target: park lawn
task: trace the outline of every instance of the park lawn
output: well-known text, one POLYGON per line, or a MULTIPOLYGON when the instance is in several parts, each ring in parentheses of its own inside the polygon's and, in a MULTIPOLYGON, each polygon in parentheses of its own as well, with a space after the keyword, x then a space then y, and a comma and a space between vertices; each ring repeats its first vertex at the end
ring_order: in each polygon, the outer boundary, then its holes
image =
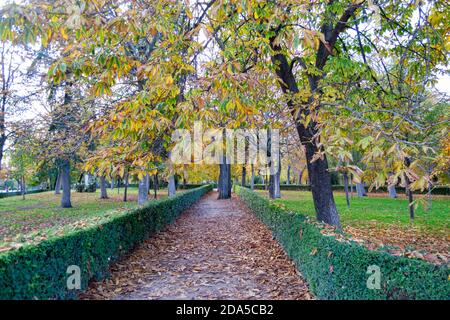
MULTIPOLYGON (((61 195, 55 195, 53 191, 27 195, 24 201, 21 196, 8 197, 0 199, 0 242, 16 236, 20 234, 27 234, 34 231, 61 226, 84 219, 93 217, 100 216, 112 210, 125 210, 137 206, 137 188, 128 188, 128 202, 123 202, 123 188, 118 192, 117 188, 113 190, 107 189, 109 199, 99 199, 99 190, 94 193, 78 193, 72 190, 72 208, 68 208, 64 209, 60 207, 60 199, 61 195)), ((167 189, 162 189, 158 191, 158 197, 163 198, 167 196, 167 189)), ((154 196, 152 191, 150 199, 154 196)))
MULTIPOLYGON (((450 262, 450 197, 444 196, 434 197, 431 209, 426 211, 426 202, 423 196, 416 196, 418 206, 415 212, 415 221, 411 223, 409 217, 408 202, 404 195, 400 195, 400 198, 392 199, 382 194, 370 194, 365 198, 352 197, 350 208, 347 207, 344 193, 335 192, 334 196, 340 216, 343 231, 357 241, 372 250, 380 248, 396 255, 410 256, 428 261, 435 264, 446 264, 450 262)), ((315 212, 311 193, 303 191, 285 191, 281 191, 282 198, 273 201, 284 205, 288 209, 315 218, 315 212)), ((262 194, 267 195, 267 191, 257 190, 262 194)))
MULTIPOLYGON (((341 220, 342 226, 357 226, 361 227, 369 225, 373 225, 384 226, 393 224, 404 227, 411 227, 407 200, 401 198, 393 199, 385 197, 375 196, 371 194, 367 197, 359 198, 355 196, 351 198, 350 208, 347 207, 344 193, 335 193, 334 196, 341 220)), ((428 232, 441 235, 448 235, 450 226, 450 197, 440 197, 432 200, 432 208, 427 211, 424 199, 418 198, 415 214, 415 218, 413 226, 428 232)), ((281 191, 282 198, 274 201, 283 204, 289 209, 315 218, 315 212, 311 193, 304 191, 285 191, 281 191)), ((267 191, 262 190, 258 190, 259 193, 267 195, 267 191)))

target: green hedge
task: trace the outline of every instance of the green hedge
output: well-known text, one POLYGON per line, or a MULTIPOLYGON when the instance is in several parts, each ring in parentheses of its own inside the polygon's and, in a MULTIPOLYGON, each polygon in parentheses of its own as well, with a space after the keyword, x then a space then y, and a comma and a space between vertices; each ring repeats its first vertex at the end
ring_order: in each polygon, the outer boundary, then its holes
POLYGON ((287 253, 295 263, 308 282, 313 293, 320 299, 450 299, 450 291, 449 270, 448 266, 436 266, 421 260, 394 256, 382 251, 371 251, 354 242, 341 242, 330 236, 325 236, 320 232, 319 227, 307 221, 306 217, 297 213, 290 212, 275 205, 268 200, 248 189, 236 186, 236 191, 239 196, 272 231, 277 240, 281 243, 287 253), (372 265, 380 266, 381 276, 381 289, 367 289, 367 281, 369 276, 367 268, 372 265))
MULTIPOLYGON (((311 190, 309 185, 300 185, 292 184, 288 185, 284 184, 280 184, 280 190, 308 191, 311 190)), ((432 195, 450 195, 450 186, 437 186, 432 189, 432 195)), ((387 193, 388 191, 386 186, 376 189, 372 189, 371 192, 378 193, 387 193)), ((332 187, 334 191, 344 191, 344 185, 333 185, 332 187)), ((255 184, 254 189, 259 190, 263 190, 267 187, 263 184, 255 184)), ((397 192, 401 194, 406 192, 404 187, 396 187, 397 192)), ((413 192, 416 194, 425 194, 429 191, 425 190, 422 193, 419 189, 413 192)), ((356 192, 354 187, 353 192, 356 192)), ((246 187, 250 187, 249 185, 246 187)), ((366 190, 367 192, 367 187, 366 190)))
MULTIPOLYGON (((205 184, 189 184, 183 185, 182 183, 178 185, 178 188, 181 190, 186 190, 190 189, 197 188, 204 185, 205 184)), ((214 187, 217 187, 215 183, 210 184, 214 187)))
MULTIPOLYGON (((20 196, 22 195, 21 191, 13 191, 15 192, 1 193, 0 194, 0 199, 15 196, 20 196)), ((45 190, 30 190, 26 192, 26 195, 31 194, 40 193, 45 192, 50 190, 43 189, 45 190)))
POLYGON ((180 193, 170 198, 150 202, 144 207, 111 216, 104 221, 88 227, 70 232, 62 236, 56 237, 43 241, 36 245, 32 245, 0 254, 0 299, 75 299, 80 290, 68 290, 66 286, 67 279, 70 274, 65 274, 69 265, 78 265, 81 269, 81 291, 86 288, 90 279, 100 280, 108 274, 108 266, 139 243, 174 220, 181 212, 189 207, 203 195, 211 189, 210 184, 199 188, 180 193))

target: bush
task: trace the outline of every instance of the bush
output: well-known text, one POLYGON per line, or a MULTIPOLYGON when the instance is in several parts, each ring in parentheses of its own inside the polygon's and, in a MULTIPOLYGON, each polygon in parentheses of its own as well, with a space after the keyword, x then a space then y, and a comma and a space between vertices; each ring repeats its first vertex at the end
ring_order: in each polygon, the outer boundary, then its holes
POLYGON ((70 265, 79 265, 81 272, 81 291, 86 288, 90 279, 100 280, 107 275, 110 264, 129 251, 136 245, 175 219, 181 212, 189 207, 204 194, 212 189, 208 185, 178 194, 173 197, 149 202, 146 206, 130 211, 111 214, 102 221, 82 229, 74 230, 63 235, 51 238, 34 245, 28 245, 13 251, 8 251, 0 254, 0 299, 59 299, 76 298, 80 290, 68 290, 66 282, 69 275, 65 273, 70 265))
POLYGON ((308 282, 313 293, 320 299, 449 299, 450 295, 449 272, 448 266, 436 266, 421 260, 394 256, 382 251, 371 251, 356 243, 341 242, 330 236, 324 236, 316 225, 309 222, 305 216, 282 209, 261 196, 248 189, 236 186, 236 191, 239 196, 254 212, 262 221, 270 227, 274 235, 284 248, 289 257, 296 263, 299 270, 308 282), (381 289, 367 289, 368 267, 373 265, 379 266, 381 273, 381 289))
POLYGON ((93 182, 86 186, 84 183, 77 183, 75 186, 75 190, 80 193, 85 192, 91 193, 96 192, 96 189, 97 187, 95 182, 93 182))
MULTIPOLYGON (((18 196, 21 195, 21 191, 13 191, 15 192, 1 193, 0 194, 0 199, 14 196, 18 196)), ((26 195, 38 193, 49 191, 49 190, 44 189, 42 190, 28 190, 26 191, 26 195)))
MULTIPOLYGON (((298 185, 294 184, 288 185, 284 184, 280 184, 280 190, 307 191, 311 191, 310 185, 298 185)), ((437 186, 433 188, 431 193, 434 195, 450 195, 450 186, 437 186)), ((378 193, 387 193, 388 191, 386 185, 377 189, 372 189, 371 192, 378 193)), ((340 191, 344 192, 344 185, 333 185, 332 187, 334 191, 340 191)), ((254 189, 257 190, 264 190, 266 185, 262 184, 255 184, 254 189)), ((405 187, 396 187, 397 193, 405 193, 405 187)), ((413 194, 425 194, 429 191, 425 190, 422 192, 419 190, 415 190, 413 194)), ((353 192, 355 192, 355 186, 353 186, 353 192)), ((368 189, 366 186, 366 190, 368 189)))

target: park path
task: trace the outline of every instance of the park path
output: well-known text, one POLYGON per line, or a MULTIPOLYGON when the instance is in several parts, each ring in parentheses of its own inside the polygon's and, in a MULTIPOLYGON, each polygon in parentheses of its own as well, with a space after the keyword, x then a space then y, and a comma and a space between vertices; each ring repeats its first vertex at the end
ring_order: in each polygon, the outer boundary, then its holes
POLYGON ((79 297, 82 299, 312 299, 306 283, 277 242, 272 237, 270 230, 254 216, 242 201, 234 195, 229 200, 217 200, 217 192, 210 192, 182 214, 173 224, 144 242, 131 253, 111 267, 111 278, 100 282, 91 283, 88 290, 79 297))

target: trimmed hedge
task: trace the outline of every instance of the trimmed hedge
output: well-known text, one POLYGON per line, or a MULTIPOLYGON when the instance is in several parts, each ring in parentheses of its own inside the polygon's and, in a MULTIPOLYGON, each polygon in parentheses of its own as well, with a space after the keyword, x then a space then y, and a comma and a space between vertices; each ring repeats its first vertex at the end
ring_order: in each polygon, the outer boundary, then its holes
MULTIPOLYGON (((21 191, 13 191, 15 192, 1 193, 0 194, 0 199, 15 196, 20 196, 22 195, 21 191)), ((30 190, 25 193, 25 195, 33 194, 38 193, 40 193, 45 192, 50 190, 44 189, 42 190, 30 190)))
MULTIPOLYGON (((179 184, 178 187, 180 190, 187 190, 200 187, 201 186, 206 185, 204 184, 190 184, 182 185, 184 184, 179 184)), ((211 184, 214 188, 217 187, 215 183, 211 183, 211 184)))
POLYGON ((90 279, 99 280, 107 276, 109 266, 139 243, 174 220, 179 214, 189 207, 203 195, 212 189, 211 185, 207 185, 181 193, 169 198, 150 202, 144 207, 120 214, 111 216, 104 221, 92 226, 70 232, 62 236, 52 238, 38 243, 0 254, 0 299, 71 299, 76 298, 77 294, 86 288, 90 279), (76 265, 80 267, 81 273, 81 290, 67 290, 67 278, 71 275, 66 273, 67 269, 71 265, 76 265))
MULTIPOLYGON (((280 184, 280 189, 283 190, 306 191, 311 191, 310 185, 300 185, 292 184, 288 185, 284 184, 280 184)), ((431 193, 434 195, 450 195, 450 186, 437 186, 433 188, 431 193)), ((387 193, 388 191, 386 186, 382 186, 377 189, 372 189, 371 192, 376 193, 387 193)), ((344 185, 333 185, 332 187, 334 191, 340 191, 344 192, 344 185)), ((263 184, 255 184, 253 189, 260 190, 264 190, 266 186, 263 184)), ((396 187, 397 192, 401 194, 406 192, 404 187, 396 187)), ((425 190, 422 192, 419 190, 415 190, 413 194, 425 194, 429 191, 425 190)), ((246 187, 250 187, 248 184, 246 187)), ((366 189, 367 191, 367 186, 366 189)))
POLYGON ((340 242, 333 237, 323 235, 317 226, 308 222, 306 217, 297 213, 290 212, 275 205, 265 198, 246 188, 236 186, 236 191, 240 198, 253 210, 257 217, 270 227, 275 237, 281 244, 288 255, 296 264, 299 270, 307 280, 313 293, 320 299, 444 299, 450 299, 450 291, 449 270, 448 266, 436 266, 421 260, 394 256, 382 251, 371 251, 354 242, 340 242), (379 266, 381 273, 381 289, 367 289, 368 267, 373 265, 379 266))

